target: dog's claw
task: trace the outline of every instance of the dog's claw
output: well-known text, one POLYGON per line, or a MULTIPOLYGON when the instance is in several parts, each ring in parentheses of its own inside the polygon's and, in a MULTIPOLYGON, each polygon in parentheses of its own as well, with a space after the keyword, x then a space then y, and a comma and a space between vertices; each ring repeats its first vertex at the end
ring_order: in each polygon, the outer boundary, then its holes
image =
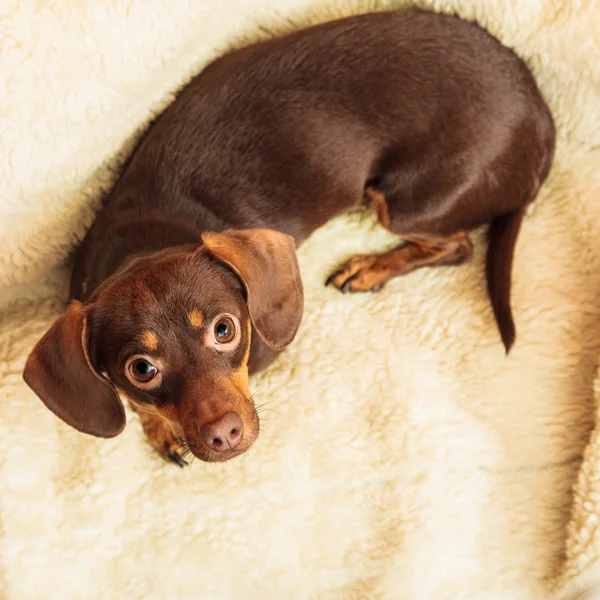
POLYGON ((188 466, 188 462, 180 456, 178 452, 175 450, 173 451, 168 453, 168 457, 169 461, 181 468, 188 466))
POLYGON ((346 280, 340 289, 342 293, 346 294, 349 290, 350 291, 351 284, 353 277, 350 277, 350 278, 346 280))
POLYGON ((389 272, 384 269, 378 268, 377 263, 378 255, 357 255, 348 260, 343 266, 335 271, 326 281, 326 285, 332 284, 344 294, 351 292, 375 292, 381 289, 390 277, 389 272))

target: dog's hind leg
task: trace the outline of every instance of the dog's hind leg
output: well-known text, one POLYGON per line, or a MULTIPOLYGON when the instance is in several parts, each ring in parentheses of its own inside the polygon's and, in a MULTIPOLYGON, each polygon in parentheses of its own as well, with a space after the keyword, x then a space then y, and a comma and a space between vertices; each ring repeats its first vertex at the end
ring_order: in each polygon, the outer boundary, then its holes
POLYGON ((457 265, 469 260, 473 250, 471 242, 466 232, 459 230, 438 232, 432 228, 429 232, 427 226, 415 221, 419 212, 414 209, 400 211, 396 209, 400 202, 389 202, 382 193, 368 189, 365 192, 365 201, 377 215, 379 221, 384 228, 403 237, 405 243, 385 253, 358 255, 351 258, 328 278, 326 285, 332 284, 344 292, 363 292, 380 290, 391 278, 403 275, 422 267, 457 265))
POLYGON ((471 256, 473 249, 470 239, 466 233, 461 232, 447 237, 421 237, 407 238, 405 243, 385 253, 374 255, 358 255, 353 257, 338 270, 332 274, 328 280, 326 285, 332 284, 343 292, 359 292, 376 291, 380 289, 391 279, 425 266, 438 266, 457 265, 463 263, 471 256))
POLYGON ((438 173, 435 178, 431 172, 404 191, 400 185, 384 185, 385 194, 379 191, 366 191, 366 198, 377 214, 381 225, 405 239, 406 243, 384 254, 355 256, 348 261, 327 280, 343 291, 361 292, 378 290, 392 278, 425 266, 457 265, 467 260, 472 254, 472 246, 467 233, 480 225, 491 222, 487 266, 488 291, 503 343, 508 353, 515 339, 515 329, 510 304, 511 270, 514 250, 522 218, 527 205, 537 192, 538 182, 526 173, 521 179, 513 178, 512 187, 492 184, 486 174, 462 174, 445 170, 438 173))

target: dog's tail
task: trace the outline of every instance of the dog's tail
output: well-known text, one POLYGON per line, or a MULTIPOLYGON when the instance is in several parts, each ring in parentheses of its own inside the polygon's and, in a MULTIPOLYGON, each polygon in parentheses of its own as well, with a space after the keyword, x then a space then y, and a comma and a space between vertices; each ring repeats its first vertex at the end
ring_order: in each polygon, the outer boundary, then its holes
MULTIPOLYGON (((514 343, 516 335, 510 300, 511 294, 512 268, 515 247, 521 224, 530 203, 537 193, 537 188, 533 195, 524 206, 512 212, 495 219, 491 224, 488 235, 489 241, 486 262, 487 288, 494 314, 507 355, 514 343)), ((551 118, 549 121, 547 150, 540 170, 539 185, 543 183, 548 176, 553 160, 555 150, 554 129, 551 118)))
POLYGON ((510 303, 512 265, 516 242, 520 228, 527 206, 525 206, 516 211, 495 219, 491 224, 488 235, 489 241, 486 264, 487 286, 494 314, 507 355, 515 341, 516 334, 515 326, 510 303))

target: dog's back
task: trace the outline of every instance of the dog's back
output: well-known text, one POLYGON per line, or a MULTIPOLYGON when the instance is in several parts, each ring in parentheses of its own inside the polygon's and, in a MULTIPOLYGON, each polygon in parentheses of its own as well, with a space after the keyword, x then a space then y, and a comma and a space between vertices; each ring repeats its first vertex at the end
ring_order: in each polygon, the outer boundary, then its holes
POLYGON ((509 184, 515 174, 498 170, 494 141, 519 128, 523 147, 514 149, 526 155, 542 152, 532 146, 540 128, 551 128, 551 117, 524 62, 479 27, 452 17, 422 12, 393 12, 363 15, 329 23, 234 51, 215 61, 198 75, 156 122, 113 194, 107 210, 120 210, 123 195, 133 188, 144 208, 153 207, 189 218, 205 212, 198 205, 209 206, 234 227, 266 222, 301 239, 338 212, 359 201, 366 182, 402 168, 406 175, 406 196, 415 174, 437 170, 450 160, 470 160, 476 155, 480 171, 491 168, 499 187, 509 184))

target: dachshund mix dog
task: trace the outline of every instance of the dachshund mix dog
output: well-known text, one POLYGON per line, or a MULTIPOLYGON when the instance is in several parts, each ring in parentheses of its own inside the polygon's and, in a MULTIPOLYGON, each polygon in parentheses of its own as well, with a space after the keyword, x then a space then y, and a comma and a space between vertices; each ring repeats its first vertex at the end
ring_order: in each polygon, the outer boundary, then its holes
POLYGON ((69 307, 31 351, 23 378, 51 411, 76 429, 100 437, 117 436, 127 423, 122 400, 127 399, 138 413, 149 440, 163 457, 183 466, 189 453, 205 461, 225 461, 247 450, 258 437, 259 420, 248 386, 248 375, 266 367, 295 337, 303 312, 303 289, 294 248, 333 216, 368 203, 383 226, 404 240, 397 248, 383 254, 355 256, 333 273, 327 282, 344 292, 376 291, 392 278, 425 266, 461 264, 473 254, 468 231, 488 223, 487 284, 493 310, 507 353, 516 338, 510 298, 512 255, 523 216, 548 174, 552 160, 555 134, 551 115, 525 63, 479 27, 449 16, 422 12, 388 12, 341 19, 232 51, 206 67, 156 120, 135 151, 76 255, 69 307))

